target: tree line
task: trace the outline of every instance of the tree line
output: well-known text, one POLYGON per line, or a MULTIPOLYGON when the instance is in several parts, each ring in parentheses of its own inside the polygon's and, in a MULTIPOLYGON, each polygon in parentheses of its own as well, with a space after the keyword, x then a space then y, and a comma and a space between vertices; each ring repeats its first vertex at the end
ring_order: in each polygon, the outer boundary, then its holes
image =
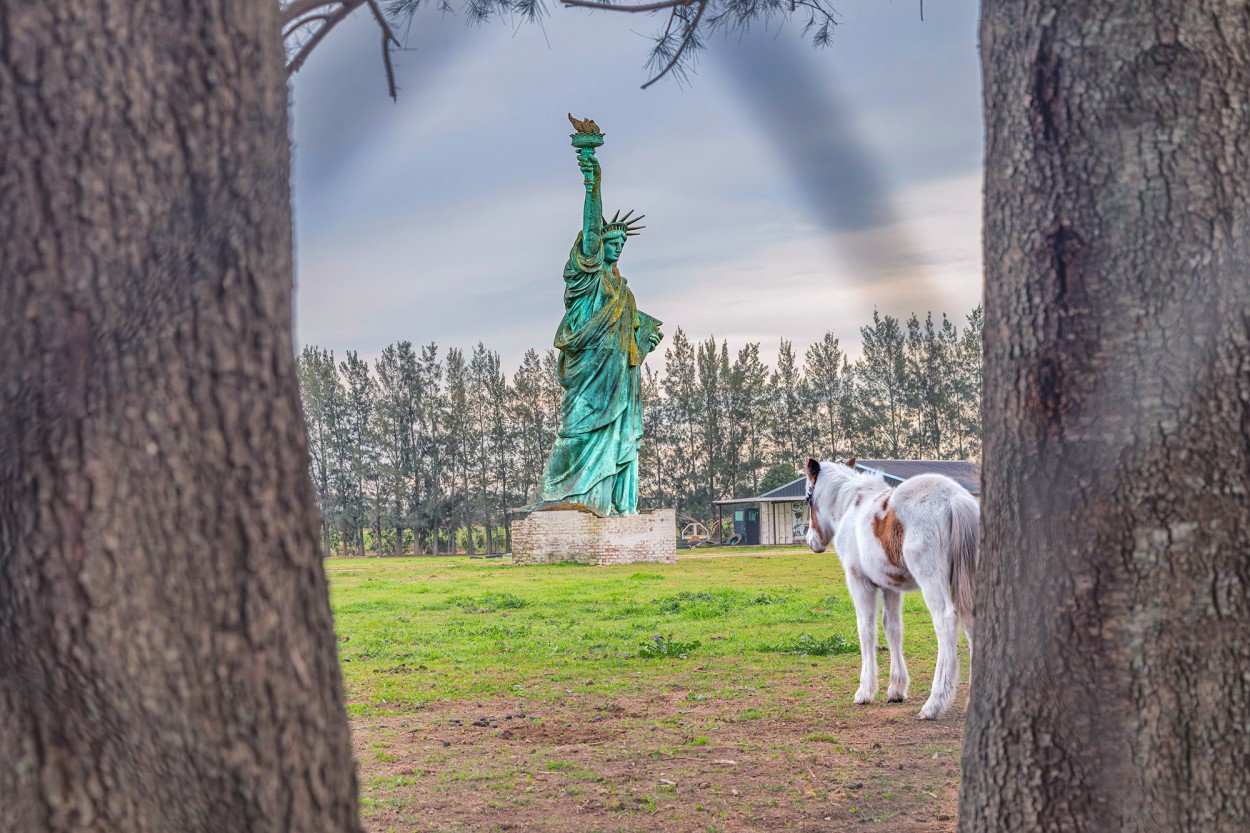
MULTIPOLYGON (((901 319, 875 312, 871 323, 860 328, 861 354, 852 359, 831 331, 800 354, 783 338, 774 367, 762 361, 758 341, 731 352, 726 340, 691 340, 679 327, 668 343, 663 370, 643 366, 644 437, 640 449, 640 506, 676 506, 679 517, 708 521, 714 515, 713 500, 757 494, 795 479, 806 457, 980 459, 981 309, 976 307, 959 326, 945 316, 901 319)), ((325 553, 386 554, 508 551, 513 510, 533 502, 559 423, 562 391, 556 377, 556 351, 528 350, 509 379, 498 354, 480 342, 469 351, 400 341, 386 347, 372 365, 351 350, 339 361, 332 351, 313 345, 303 347, 297 365, 311 452, 312 477, 321 514, 322 545, 325 553)))

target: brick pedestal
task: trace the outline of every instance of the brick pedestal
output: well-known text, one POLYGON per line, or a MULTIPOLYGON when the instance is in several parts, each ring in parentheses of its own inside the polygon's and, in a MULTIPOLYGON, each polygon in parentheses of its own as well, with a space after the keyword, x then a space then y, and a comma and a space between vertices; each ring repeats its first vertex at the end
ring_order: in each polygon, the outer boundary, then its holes
POLYGON ((526 519, 512 523, 512 552, 514 565, 550 564, 568 561, 598 565, 634 563, 675 563, 675 509, 648 510, 632 516, 599 517, 586 508, 570 507, 532 512, 526 519))

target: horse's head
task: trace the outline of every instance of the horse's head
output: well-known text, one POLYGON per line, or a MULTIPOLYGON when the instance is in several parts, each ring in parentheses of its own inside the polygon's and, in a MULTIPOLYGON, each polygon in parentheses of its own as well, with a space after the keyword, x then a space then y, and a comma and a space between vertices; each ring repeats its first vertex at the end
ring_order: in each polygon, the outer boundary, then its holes
POLYGON ((810 512, 810 520, 806 537, 807 544, 815 553, 825 552, 833 538, 844 511, 843 502, 838 499, 844 487, 855 475, 856 458, 852 457, 843 463, 819 462, 810 458, 807 463, 807 477, 806 498, 810 512))

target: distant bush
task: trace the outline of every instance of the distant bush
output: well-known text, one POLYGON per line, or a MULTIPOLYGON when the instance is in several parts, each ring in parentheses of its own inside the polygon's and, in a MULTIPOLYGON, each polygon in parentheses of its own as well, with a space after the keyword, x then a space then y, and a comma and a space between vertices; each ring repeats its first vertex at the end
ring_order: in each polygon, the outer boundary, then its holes
POLYGON ((526 607, 529 603, 525 600, 508 592, 495 592, 491 591, 479 596, 452 596, 448 601, 466 611, 471 612, 493 612, 501 610, 518 609, 526 607))
POLYGON ((656 635, 648 642, 643 644, 638 653, 639 658, 686 658, 692 652, 701 646, 700 641, 681 642, 674 639, 671 634, 667 638, 661 635, 656 635))
POLYGON ((761 646, 759 650, 766 652, 772 652, 793 653, 812 656, 822 656, 857 653, 859 649, 857 642, 847 639, 840 634, 833 634, 823 639, 817 639, 807 634, 801 634, 796 638, 789 641, 772 645, 761 646))
POLYGON ((684 591, 675 595, 655 600, 651 602, 663 613, 677 614, 697 608, 708 611, 715 610, 720 613, 727 612, 733 605, 732 591, 728 592, 713 593, 704 591, 700 592, 684 591))
POLYGON ((736 590, 721 590, 712 592, 705 591, 695 592, 687 591, 651 601, 661 613, 674 614, 683 614, 691 618, 712 618, 723 615, 735 608, 757 605, 772 605, 786 601, 786 597, 768 593, 759 593, 752 595, 736 590))

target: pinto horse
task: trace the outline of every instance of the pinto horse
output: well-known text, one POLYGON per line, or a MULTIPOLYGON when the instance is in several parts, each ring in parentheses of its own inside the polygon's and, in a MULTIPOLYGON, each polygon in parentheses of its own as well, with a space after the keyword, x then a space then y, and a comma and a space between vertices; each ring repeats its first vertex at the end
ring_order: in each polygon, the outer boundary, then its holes
POLYGON ((806 497, 812 514, 806 540, 813 552, 824 552, 832 542, 845 570, 848 589, 855 605, 862 662, 860 684, 853 701, 859 705, 873 701, 878 689, 876 617, 880 598, 884 600, 884 628, 890 652, 889 702, 901 702, 907 697, 910 680, 902 651, 902 594, 919 588, 931 613, 938 641, 937 666, 929 699, 917 714, 918 719, 937 719, 951 706, 959 679, 958 629, 962 627, 972 651, 974 585, 980 538, 979 504, 966 489, 946 476, 922 473, 891 489, 880 474, 857 473, 853 457, 844 463, 808 461, 806 497))

